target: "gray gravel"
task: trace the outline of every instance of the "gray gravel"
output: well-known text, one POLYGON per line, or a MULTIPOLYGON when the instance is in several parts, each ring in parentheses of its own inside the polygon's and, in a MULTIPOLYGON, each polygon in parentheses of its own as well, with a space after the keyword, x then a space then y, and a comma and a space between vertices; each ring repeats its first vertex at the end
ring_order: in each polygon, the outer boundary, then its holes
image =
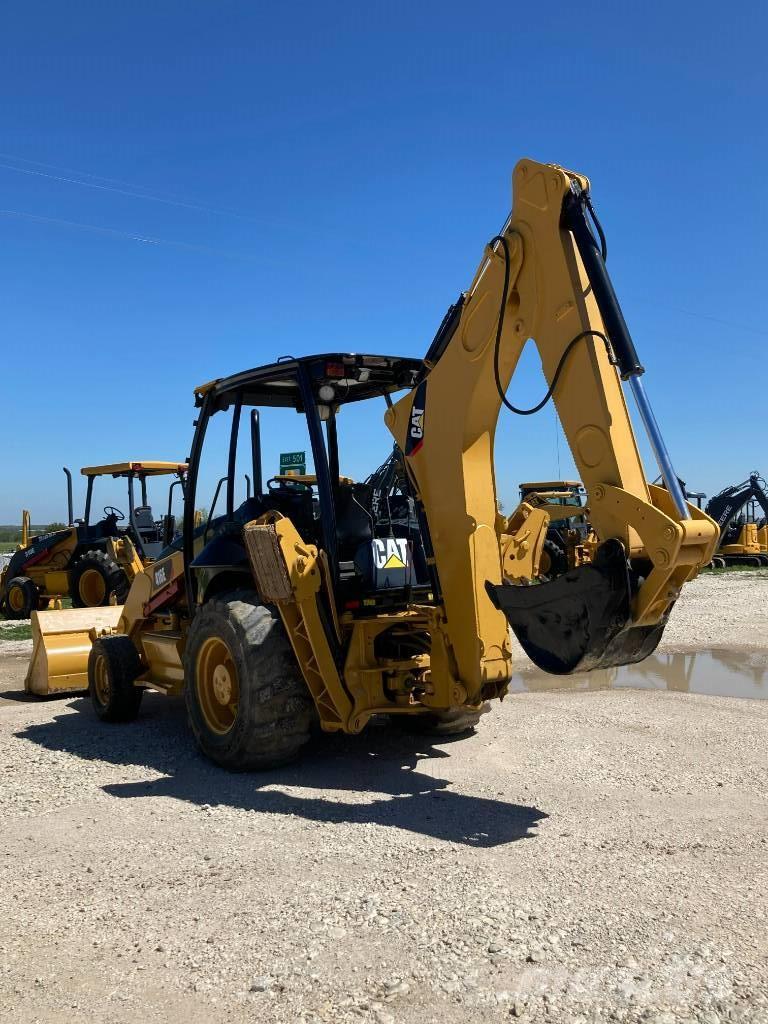
MULTIPOLYGON (((358 738, 324 737, 298 765, 261 775, 228 775, 199 758, 189 738, 180 702, 152 696, 132 726, 100 726, 83 698, 29 703, 12 697, 26 669, 24 657, 0 660, 0 907, 0 1022, 228 1022, 422 1024, 480 1021, 759 1022, 768 1022, 767 914, 766 905, 768 703, 666 692, 526 693, 497 704, 470 739, 432 744, 377 724, 358 738)), ((664 644, 671 650, 698 645, 768 649, 763 577, 704 577, 688 588, 675 613, 664 644), (748 600, 748 621, 730 622, 731 609, 748 600)))

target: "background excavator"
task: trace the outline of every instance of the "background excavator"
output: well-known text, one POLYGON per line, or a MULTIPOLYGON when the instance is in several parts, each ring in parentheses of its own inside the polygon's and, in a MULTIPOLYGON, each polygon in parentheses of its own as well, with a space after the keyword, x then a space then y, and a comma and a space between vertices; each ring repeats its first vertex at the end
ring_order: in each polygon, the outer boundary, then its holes
POLYGON ((34 693, 88 684, 95 711, 104 721, 135 718, 145 689, 184 695, 195 740, 206 755, 230 770, 270 766, 294 757, 307 742, 314 719, 327 731, 359 732, 374 714, 413 729, 458 732, 473 727, 489 700, 506 696, 513 666, 509 625, 532 660, 548 672, 565 673, 638 661, 655 649, 681 587, 711 560, 718 530, 709 516, 685 502, 641 382, 642 370, 606 270, 604 241, 590 202, 588 179, 558 166, 523 160, 513 172, 513 213, 487 247, 470 288, 452 305, 424 359, 338 353, 288 359, 206 384, 195 392, 197 416, 188 469, 183 537, 177 546, 137 576, 111 627, 64 636, 61 622, 50 632, 35 617, 35 655, 26 684, 34 693), (544 402, 552 396, 587 494, 597 546, 592 561, 538 586, 509 584, 510 521, 498 513, 493 438, 502 405, 521 413, 505 394, 527 338, 537 344, 548 386, 544 402), (361 484, 341 475, 337 419, 350 404, 385 401, 384 419, 397 445, 393 458, 361 484), (259 412, 294 408, 308 430, 315 472, 294 483, 279 476, 262 485, 259 412), (194 512, 207 433, 215 423, 228 425, 226 509, 202 529, 195 529, 194 512), (629 381, 668 489, 647 484, 620 380, 629 381), (236 466, 244 451, 252 458, 253 496, 235 501, 236 466))
POLYGON ((182 488, 187 465, 181 463, 133 460, 128 462, 82 468, 81 473, 87 480, 85 506, 82 518, 74 518, 71 471, 65 467, 67 487, 68 526, 42 535, 29 537, 29 511, 22 512, 22 541, 0 574, 0 610, 10 619, 28 619, 33 611, 44 609, 61 598, 70 597, 75 608, 105 606, 113 593, 120 604, 126 598, 131 580, 169 544, 175 533, 175 518, 172 514, 174 488, 182 488), (128 514, 112 506, 104 506, 102 516, 93 516, 94 485, 102 476, 126 481, 128 514), (150 478, 173 477, 167 493, 167 512, 157 519, 148 502, 147 483, 150 478), (140 500, 137 504, 134 483, 139 483, 140 500))
POLYGON ((768 566, 768 531, 765 527, 765 519, 768 515, 768 486, 758 472, 754 471, 744 482, 726 487, 706 504, 706 513, 715 520, 720 530, 720 542, 714 562, 721 560, 728 565, 768 566), (762 509, 762 523, 752 511, 756 505, 762 509))

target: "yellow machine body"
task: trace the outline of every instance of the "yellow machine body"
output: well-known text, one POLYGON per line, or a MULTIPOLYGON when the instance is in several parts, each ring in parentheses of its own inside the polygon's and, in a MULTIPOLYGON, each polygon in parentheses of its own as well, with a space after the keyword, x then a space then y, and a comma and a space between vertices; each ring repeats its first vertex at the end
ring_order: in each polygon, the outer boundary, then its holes
MULTIPOLYGON (((524 160, 513 171, 513 211, 502 234, 508 254, 507 265, 498 245, 488 246, 464 299, 456 329, 437 360, 427 363, 424 378, 386 411, 385 422, 404 457, 410 483, 427 525, 441 592, 397 610, 347 611, 337 604, 325 551, 305 540, 289 516, 272 511, 245 524, 243 536, 255 588, 265 604, 276 606, 324 730, 357 733, 373 714, 405 715, 462 708, 477 710, 486 699, 505 696, 512 671, 512 648, 507 618, 490 596, 495 586, 536 577, 550 512, 527 505, 507 519, 498 513, 494 463, 495 432, 502 402, 527 339, 534 339, 548 385, 560 374, 553 399, 589 500, 590 520, 599 544, 613 543, 645 569, 628 611, 632 626, 651 627, 664 621, 682 586, 710 561, 719 537, 715 522, 691 504, 681 516, 668 490, 647 483, 618 374, 607 347, 595 335, 606 331, 572 235, 561 226, 562 207, 574 181, 587 190, 588 179, 557 166, 524 160), (377 654, 376 639, 390 630, 429 638, 424 650, 389 658, 377 654), (506 270, 509 284, 498 353, 495 342, 506 270), (334 610, 329 624, 320 614, 321 602, 334 610)), ((136 684, 178 694, 185 686, 183 662, 191 616, 184 587, 184 557, 177 552, 138 572, 113 630, 131 639, 142 661, 136 684)), ((88 643, 75 655, 73 639, 65 674, 74 679, 86 669, 88 643)), ((49 665, 58 653, 56 637, 48 633, 44 641, 49 665)), ((64 612, 57 617, 57 636, 66 637, 64 612)), ((217 384, 213 382, 197 392, 199 403, 217 384)), ((92 641, 101 631, 97 623, 87 636, 92 641)), ((48 629, 38 615, 40 633, 48 629)), ((297 482, 315 485, 310 476, 297 482)))

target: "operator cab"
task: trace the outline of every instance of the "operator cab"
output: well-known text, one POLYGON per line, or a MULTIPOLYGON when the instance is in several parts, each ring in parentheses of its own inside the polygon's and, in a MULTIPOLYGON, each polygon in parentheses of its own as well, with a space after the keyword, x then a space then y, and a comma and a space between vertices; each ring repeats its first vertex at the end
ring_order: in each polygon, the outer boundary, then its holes
POLYGON ((525 482, 519 485, 520 500, 539 506, 547 507, 550 511, 550 526, 559 529, 576 529, 583 525, 583 509, 586 504, 586 490, 580 481, 555 481, 525 482), (569 509, 580 509, 579 513, 572 513, 561 518, 556 518, 556 510, 551 506, 563 506, 569 509))
MULTIPOLYGON (((176 519, 172 511, 175 487, 183 490, 187 467, 185 463, 136 460, 100 466, 85 467, 80 471, 87 480, 87 485, 84 518, 76 522, 94 537, 116 538, 126 535, 130 538, 145 561, 155 560, 172 541, 177 532, 176 519), (127 481, 127 511, 110 505, 104 506, 102 518, 90 524, 95 482, 99 479, 108 477, 127 481), (167 490, 167 511, 157 518, 148 500, 148 480, 163 476, 173 478, 167 490), (141 504, 136 504, 135 483, 139 485, 141 504)), ((72 503, 70 487, 69 504, 71 513, 72 503)))
POLYGON ((431 601, 432 589, 418 512, 400 452, 393 450, 382 420, 393 393, 412 388, 423 367, 421 360, 387 356, 334 354, 286 360, 205 385, 195 392, 199 414, 190 463, 185 520, 185 562, 190 568, 187 584, 200 602, 215 591, 253 585, 242 534, 243 525, 270 511, 289 518, 303 539, 324 551, 338 610, 360 614, 407 604, 418 590, 418 600, 431 601), (360 456, 340 449, 337 418, 346 406, 375 399, 370 411, 390 452, 380 466, 356 481, 340 472, 340 460, 360 456), (205 524, 195 526, 194 511, 201 484, 199 472, 207 428, 213 418, 228 411, 231 415, 226 475, 219 478, 205 524), (297 433, 280 428, 278 438, 271 434, 270 413, 275 410, 292 410, 301 417, 314 472, 302 466, 264 478, 261 447, 287 446, 297 433), (243 452, 248 453, 247 495, 244 501, 236 501, 243 452))

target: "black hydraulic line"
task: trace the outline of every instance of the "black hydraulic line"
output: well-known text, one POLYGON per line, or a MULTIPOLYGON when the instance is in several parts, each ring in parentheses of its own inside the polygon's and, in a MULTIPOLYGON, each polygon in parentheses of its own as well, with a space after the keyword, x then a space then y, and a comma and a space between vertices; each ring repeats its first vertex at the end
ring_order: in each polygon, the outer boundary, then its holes
POLYGON ((449 307, 439 327, 424 359, 424 367, 420 372, 417 380, 417 384, 439 360, 448 346, 460 322, 466 296, 462 293, 454 304, 449 307))
POLYGON ((574 181, 571 193, 566 197, 563 208, 563 224, 573 235, 613 350, 621 377, 625 380, 643 374, 644 368, 640 362, 606 267, 604 258, 587 221, 587 204, 586 195, 574 181))

